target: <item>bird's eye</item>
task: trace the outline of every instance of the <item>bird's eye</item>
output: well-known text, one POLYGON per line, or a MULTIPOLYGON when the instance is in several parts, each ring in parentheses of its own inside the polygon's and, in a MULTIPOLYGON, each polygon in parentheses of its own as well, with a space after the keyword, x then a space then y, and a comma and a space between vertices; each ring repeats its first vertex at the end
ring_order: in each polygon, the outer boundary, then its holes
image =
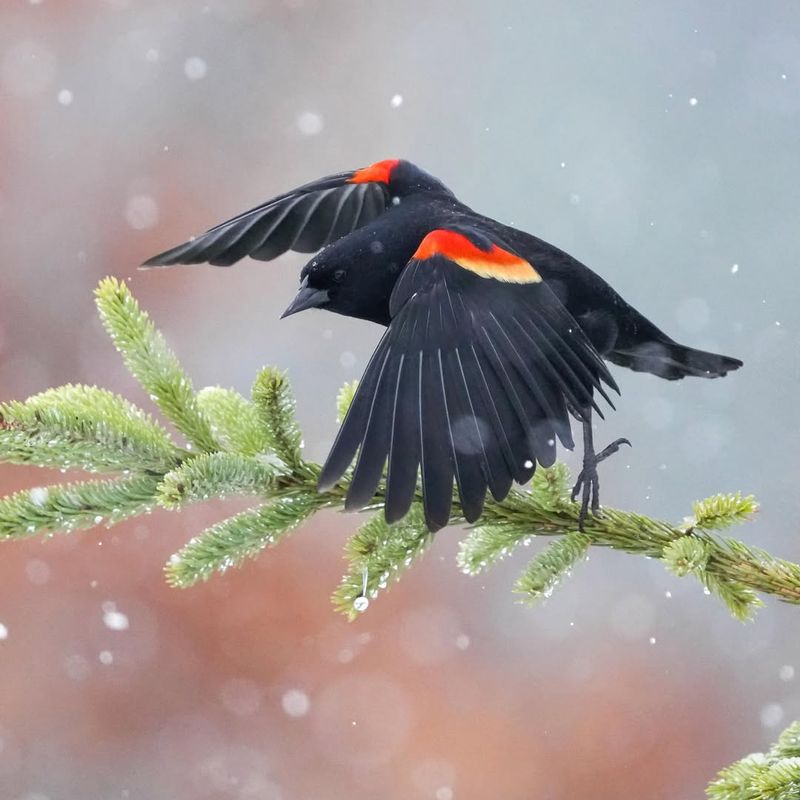
POLYGON ((337 269, 333 274, 334 282, 341 283, 344 279, 346 275, 346 271, 343 269, 337 269))

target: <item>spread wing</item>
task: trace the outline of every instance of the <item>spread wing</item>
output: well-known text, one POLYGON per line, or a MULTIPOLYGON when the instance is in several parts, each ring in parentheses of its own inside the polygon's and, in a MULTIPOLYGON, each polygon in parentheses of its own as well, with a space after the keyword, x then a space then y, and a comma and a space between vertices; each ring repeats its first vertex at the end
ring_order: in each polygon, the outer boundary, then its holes
POLYGON ((372 221, 392 205, 388 185, 392 171, 399 162, 392 160, 378 163, 363 169, 332 175, 307 184, 272 199, 217 226, 187 242, 148 259, 142 266, 207 263, 218 266, 228 266, 247 256, 260 260, 271 260, 289 250, 306 253, 315 252, 331 242, 372 221))
POLYGON ((430 232, 400 276, 391 299, 392 321, 371 359, 319 479, 320 489, 329 488, 343 475, 359 451, 345 506, 358 509, 371 502, 388 461, 385 511, 388 522, 397 521, 407 512, 416 494, 419 471, 426 522, 431 531, 448 524, 454 481, 457 486, 465 518, 472 522, 481 515, 487 488, 498 501, 508 494, 513 480, 523 484, 531 478, 538 463, 547 467, 555 461, 557 439, 567 448, 573 447, 568 412, 584 419, 590 407, 600 411, 593 397, 595 390, 608 400, 602 382, 617 391, 613 378, 581 329, 530 264, 506 248, 498 238, 470 226, 430 232))

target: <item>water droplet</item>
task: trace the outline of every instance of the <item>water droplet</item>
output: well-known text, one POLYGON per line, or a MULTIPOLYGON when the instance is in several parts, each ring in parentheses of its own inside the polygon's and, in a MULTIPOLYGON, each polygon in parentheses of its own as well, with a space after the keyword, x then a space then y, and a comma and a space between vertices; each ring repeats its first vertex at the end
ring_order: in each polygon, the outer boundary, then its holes
POLYGON ((8 637, 9 632, 7 626, 2 623, 0 623, 0 640, 6 640, 8 637))
POLYGON ((362 613, 368 609, 369 605, 369 598, 363 595, 359 595, 353 602, 353 607, 357 612, 362 613))
POLYGON ((401 106, 403 102, 403 96, 399 94, 394 94, 390 100, 390 104, 392 108, 397 108, 401 106))
POLYGON ((41 508, 47 501, 49 497, 49 491, 47 487, 34 487, 29 492, 29 498, 31 502, 34 505, 41 508))
POLYGON ((72 104, 74 98, 73 94, 70 90, 66 89, 62 89, 58 94, 57 99, 58 103, 64 106, 68 106, 72 104))
POLYGON ((697 106, 699 101, 696 97, 691 97, 689 100, 689 105, 693 107, 697 106))

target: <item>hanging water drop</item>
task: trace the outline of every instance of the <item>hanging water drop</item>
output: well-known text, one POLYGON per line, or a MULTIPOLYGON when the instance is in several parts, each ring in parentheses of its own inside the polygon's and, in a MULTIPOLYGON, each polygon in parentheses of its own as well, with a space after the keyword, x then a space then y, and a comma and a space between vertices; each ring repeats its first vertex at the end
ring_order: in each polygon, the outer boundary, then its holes
POLYGON ((362 613, 367 610, 370 602, 368 596, 360 595, 354 599, 353 604, 354 609, 358 612, 362 613))

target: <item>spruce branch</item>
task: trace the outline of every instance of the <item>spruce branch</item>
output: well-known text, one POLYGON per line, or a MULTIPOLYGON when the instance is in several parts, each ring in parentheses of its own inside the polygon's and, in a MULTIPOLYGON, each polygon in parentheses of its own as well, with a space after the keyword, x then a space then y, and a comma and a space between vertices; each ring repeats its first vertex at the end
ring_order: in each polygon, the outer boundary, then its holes
POLYGON ((753 496, 742 497, 741 492, 730 494, 722 494, 693 504, 694 522, 689 524, 698 529, 707 530, 723 529, 747 520, 758 510, 758 505, 753 496))
MULTIPOLYGON (((68 484, 21 492, 0 501, 0 536, 5 539, 111 523, 150 510, 155 504, 172 511, 192 502, 238 494, 257 496, 259 506, 217 523, 188 543, 166 568, 169 583, 186 587, 253 556, 281 539, 322 508, 343 509, 350 474, 322 495, 315 489, 320 467, 302 458, 302 434, 295 418, 295 403, 285 374, 267 367, 257 377, 249 400, 232 390, 211 387, 196 394, 176 358, 123 283, 108 278, 97 289, 98 308, 105 325, 128 366, 166 416, 194 447, 179 449, 162 427, 126 400, 94 387, 67 386, 0 407, 0 460, 45 466, 80 467, 122 473, 116 480, 68 484)), ((587 520, 582 534, 577 532, 578 507, 569 500, 570 476, 564 465, 538 471, 529 487, 512 491, 502 502, 487 501, 480 523, 465 533, 457 560, 464 572, 477 574, 537 537, 550 537, 550 545, 536 555, 516 583, 515 590, 531 601, 546 596, 592 546, 658 559, 674 574, 698 580, 740 619, 748 619, 760 602, 759 593, 800 605, 800 567, 715 532, 750 518, 758 508, 752 497, 721 495, 694 504, 694 517, 676 525, 631 512, 609 509, 587 520)), ((431 542, 418 501, 404 520, 389 526, 381 515, 383 484, 369 510, 373 513, 346 545, 348 569, 332 601, 351 618, 423 553, 431 542)), ((341 391, 336 405, 340 419, 349 407, 355 387, 350 384, 341 391)), ((456 492, 453 502, 453 525, 464 523, 456 492)))
POLYGON ((167 581, 171 586, 186 588, 209 578, 215 573, 223 573, 232 566, 239 566, 247 559, 254 558, 264 549, 275 545, 327 503, 322 495, 300 492, 286 495, 270 504, 247 510, 210 527, 194 538, 169 560, 165 568, 167 581))
POLYGON ((96 301, 102 323, 130 371, 165 415, 188 440, 191 445, 204 453, 219 449, 207 420, 198 405, 191 382, 163 337, 156 329, 147 314, 143 312, 125 284, 113 278, 105 278, 96 289, 96 301))
POLYGON ((796 800, 800 795, 800 722, 794 722, 783 732, 768 753, 757 753, 749 755, 720 771, 718 778, 707 787, 706 793, 709 800, 796 800))
POLYGON ((224 450, 250 456, 270 452, 269 437, 265 428, 261 425, 258 411, 253 403, 234 390, 217 387, 206 387, 196 394, 199 407, 209 421, 215 439, 224 450))
POLYGON ((338 394, 337 399, 337 423, 341 425, 351 405, 358 386, 358 381, 354 380, 343 385, 338 394))
POLYGON ((39 534, 53 535, 58 532, 68 533, 101 525, 111 526, 128 518, 151 512, 156 503, 155 497, 158 480, 152 476, 138 475, 116 480, 99 480, 36 488, 17 492, 0 500, 0 541, 24 538, 39 534))
POLYGON ((432 540, 432 536, 426 528, 422 508, 416 503, 403 519, 391 525, 386 522, 382 513, 378 513, 360 527, 358 531, 349 539, 345 549, 345 557, 349 563, 349 568, 332 597, 334 607, 351 620, 368 607, 369 600, 377 597, 380 590, 386 589, 390 580, 397 581, 414 560, 421 556, 432 540))
POLYGON ((303 462, 301 455, 302 443, 302 434, 295 418, 295 402, 286 375, 274 368, 264 367, 257 376, 252 389, 252 396, 266 439, 267 447, 285 463, 295 468, 302 468, 303 462))
POLYGON ((203 454, 188 460, 176 469, 165 475, 158 489, 158 501, 165 509, 176 510, 189 503, 208 500, 213 497, 222 498, 232 495, 243 495, 266 496, 276 488, 277 480, 283 473, 281 462, 256 459, 252 457, 230 453, 203 454))
POLYGON ((134 470, 158 473, 166 471, 177 465, 180 453, 171 441, 167 432, 148 415, 126 400, 103 389, 77 385, 67 385, 32 396, 25 402, 12 402, 0 405, 0 458, 11 463, 66 469, 77 468, 92 472, 134 470))
POLYGON ((577 531, 566 534, 552 543, 543 551, 533 559, 515 584, 514 591, 524 596, 523 601, 531 605, 543 598, 549 597, 564 576, 568 576, 576 563, 585 556, 591 544, 591 538, 577 531))

